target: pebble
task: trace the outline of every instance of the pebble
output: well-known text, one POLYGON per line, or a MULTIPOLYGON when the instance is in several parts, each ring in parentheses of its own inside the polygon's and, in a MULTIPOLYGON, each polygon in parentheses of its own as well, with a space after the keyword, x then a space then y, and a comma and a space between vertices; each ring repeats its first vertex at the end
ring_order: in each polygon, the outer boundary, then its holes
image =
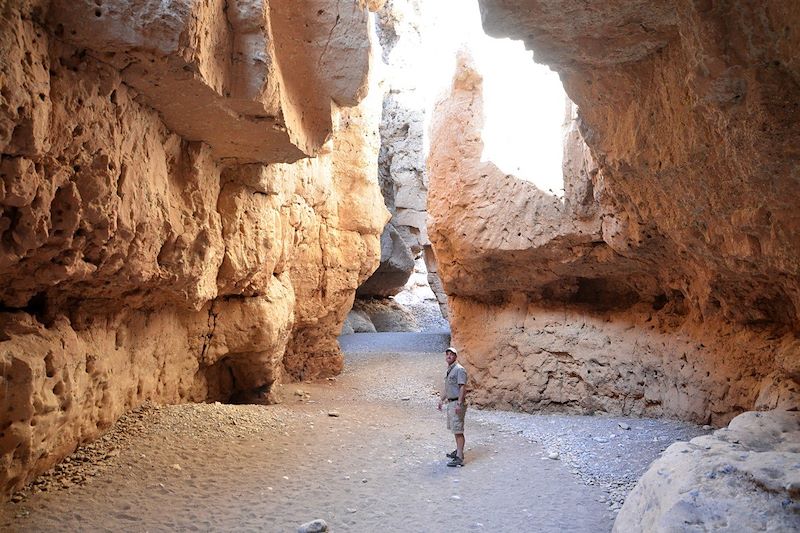
POLYGON ((325 520, 321 519, 315 519, 315 520, 305 523, 300 526, 297 531, 299 533, 323 533, 328 531, 328 526, 325 520))
MULTIPOLYGON (((616 504, 615 514, 645 468, 652 460, 651 453, 655 447, 650 440, 658 443, 658 448, 679 439, 688 440, 699 434, 699 427, 644 419, 637 421, 636 431, 619 435, 611 446, 602 446, 591 435, 609 435, 618 427, 628 432, 630 426, 611 417, 601 416, 588 418, 563 415, 533 417, 523 414, 474 411, 476 416, 498 422, 500 434, 521 434, 528 442, 535 442, 545 450, 557 448, 560 452, 552 452, 542 459, 560 459, 585 484, 598 486, 608 493, 607 501, 616 504)), ((114 428, 101 439, 84 447, 57 468, 70 469, 56 471, 57 475, 48 478, 46 474, 40 477, 41 485, 31 490, 61 490, 59 479, 71 477, 75 472, 80 472, 79 480, 90 479, 94 472, 117 459, 116 449, 126 449, 123 442, 138 438, 143 431, 162 431, 164 427, 172 428, 171 436, 176 439, 201 433, 211 438, 228 433, 233 420, 243 436, 263 436, 267 428, 274 430, 276 434, 289 435, 277 416, 263 420, 256 418, 244 411, 236 411, 237 406, 217 404, 171 406, 160 409, 152 406, 136 414, 126 415, 117 423, 122 425, 122 434, 114 428)), ((410 389, 401 391, 411 396, 401 396, 401 400, 421 399, 425 392, 410 389)), ((385 396, 396 402, 399 395, 389 396, 385 396)), ((306 396, 306 392, 300 389, 298 396, 306 396)), ((360 482, 368 483, 366 477, 360 482)), ((406 435, 407 440, 414 437, 406 435)))
POLYGON ((336 411, 329 411, 328 414, 329 417, 338 417, 341 415, 336 411))

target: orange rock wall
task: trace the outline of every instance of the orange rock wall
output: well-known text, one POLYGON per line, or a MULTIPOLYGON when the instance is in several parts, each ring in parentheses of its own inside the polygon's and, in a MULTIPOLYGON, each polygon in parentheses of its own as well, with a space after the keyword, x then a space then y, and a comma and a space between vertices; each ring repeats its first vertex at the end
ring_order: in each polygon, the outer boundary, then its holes
POLYGON ((337 2, 304 2, 304 11, 254 0, 231 2, 68 2, 42 1, 0 3, 0 326, 0 453, 0 488, 10 492, 104 430, 123 412, 146 401, 270 400, 270 387, 276 380, 331 375, 341 370, 342 358, 335 340, 358 286, 379 263, 379 236, 387 218, 376 179, 380 95, 367 97, 370 65, 368 12, 360 3, 339 12, 337 2), (313 34, 297 41, 297 27, 314 20, 313 34), (327 40, 338 23, 348 36, 327 40))
POLYGON ((590 12, 581 3, 567 0, 556 2, 481 0, 485 27, 490 33, 524 39, 539 60, 559 71, 568 94, 581 110, 582 132, 602 171, 593 186, 602 210, 602 240, 618 255, 637 259, 657 285, 649 295, 677 296, 703 319, 715 317, 740 325, 799 327, 800 300, 797 226, 800 222, 797 211, 798 139, 800 63, 794 51, 800 42, 800 6, 784 1, 722 3, 670 1, 650 2, 609 2, 590 12))
MULTIPOLYGON (((795 307, 770 303, 763 314, 751 299, 779 293, 781 301, 793 301, 797 279, 793 256, 796 244, 783 230, 773 225, 770 248, 787 269, 777 274, 767 258, 746 262, 708 240, 681 241, 691 219, 710 228, 727 212, 754 213, 772 200, 785 225, 790 223, 785 198, 763 190, 756 200, 753 184, 737 192, 720 189, 712 163, 682 169, 693 174, 695 182, 677 181, 647 170, 658 165, 636 151, 640 167, 623 160, 611 166, 609 153, 596 146, 609 141, 584 118, 579 120, 582 133, 566 151, 565 199, 554 197, 482 160, 482 80, 466 58, 462 58, 449 95, 437 105, 431 129, 429 212, 433 215, 429 230, 450 304, 454 343, 462 350, 473 380, 472 400, 477 404, 536 411, 602 412, 674 417, 721 424, 746 409, 797 406, 800 399, 800 355, 794 314, 775 314, 795 307), (694 220, 676 213, 706 193, 726 197, 732 204, 694 220), (665 189, 658 200, 644 199, 642 188, 652 191, 665 189), (592 155, 585 154, 580 136, 588 143, 592 155)), ((628 131, 614 121, 614 141, 623 147, 633 134, 654 145, 662 129, 648 132, 631 124, 628 131)), ((785 188, 797 171, 791 156, 782 155, 781 174, 773 175, 784 195, 798 196, 785 188)), ((628 94, 623 112, 647 98, 628 94)), ((746 231, 725 218, 729 231, 746 231)), ((613 111, 606 108, 604 116, 612 124, 613 111)), ((714 150, 727 141, 718 137, 714 150)), ((625 62, 619 69, 633 68, 625 62)))

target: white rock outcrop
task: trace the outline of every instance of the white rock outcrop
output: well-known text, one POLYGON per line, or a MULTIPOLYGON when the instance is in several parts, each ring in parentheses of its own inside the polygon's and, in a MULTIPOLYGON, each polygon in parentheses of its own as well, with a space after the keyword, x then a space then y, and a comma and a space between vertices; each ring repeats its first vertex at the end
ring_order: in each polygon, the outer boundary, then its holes
POLYGON ((800 412, 772 411, 768 412, 748 412, 735 417, 728 427, 708 435, 673 444, 650 467, 627 498, 613 527, 616 533, 735 530, 740 531, 797 531, 800 527, 800 412))

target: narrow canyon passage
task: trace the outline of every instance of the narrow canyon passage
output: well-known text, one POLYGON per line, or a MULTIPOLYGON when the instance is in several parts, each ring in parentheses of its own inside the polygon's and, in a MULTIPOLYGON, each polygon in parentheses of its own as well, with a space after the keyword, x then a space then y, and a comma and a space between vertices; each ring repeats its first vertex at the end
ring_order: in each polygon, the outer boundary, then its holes
POLYGON ((800 531, 800 54, 800 1, 790 0, 586 2, 582 0, 0 0, 0 530, 289 530, 318 517, 336 530, 685 532, 697 530, 800 531), (449 344, 470 377, 466 469, 446 468, 444 454, 453 448, 435 399, 449 344))
MULTIPOLYGON (((122 419, 130 436, 122 443, 107 442, 93 461, 55 475, 45 474, 34 487, 49 489, 3 505, 0 528, 9 531, 151 531, 180 530, 293 531, 301 524, 315 518, 325 519, 333 531, 610 531, 614 515, 602 483, 584 479, 568 464, 569 446, 561 447, 562 460, 547 459, 556 439, 604 424, 618 435, 586 439, 596 452, 617 447, 622 431, 613 418, 536 416, 486 411, 468 412, 466 467, 458 469, 446 468, 444 453, 453 446, 442 417, 435 407, 436 387, 443 371, 442 352, 448 336, 432 334, 371 334, 345 337, 346 370, 339 378, 283 386, 284 404, 271 406, 207 404, 149 407, 122 419), (551 440, 542 433, 534 441, 521 428, 548 430, 551 440), (73 485, 70 480, 81 473, 90 481, 73 485)), ((698 429, 673 423, 626 419, 633 427, 627 433, 644 433, 649 443, 635 447, 643 455, 642 469, 667 442, 652 442, 652 434, 691 437, 698 429)), ((586 469, 603 467, 586 463, 586 469)))

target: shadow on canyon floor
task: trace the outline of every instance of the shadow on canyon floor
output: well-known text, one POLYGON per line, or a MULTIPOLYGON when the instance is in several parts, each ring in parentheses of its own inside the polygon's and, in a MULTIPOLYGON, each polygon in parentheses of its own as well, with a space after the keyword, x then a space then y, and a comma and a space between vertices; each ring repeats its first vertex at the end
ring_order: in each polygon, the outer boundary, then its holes
POLYGON ((466 467, 458 469, 447 468, 444 453, 452 449, 452 438, 445 429, 443 417, 436 409, 436 389, 443 370, 441 351, 448 341, 446 334, 364 334, 341 338, 347 357, 346 371, 336 379, 283 386, 284 403, 273 406, 221 405, 147 406, 125 416, 104 438, 84 448, 1 507, 0 528, 7 531, 120 530, 150 531, 177 530, 295 531, 300 524, 319 517, 326 520, 333 531, 609 531, 617 508, 632 484, 652 459, 674 440, 691 438, 703 430, 677 422, 599 417, 541 416, 474 410, 468 412, 466 467))

